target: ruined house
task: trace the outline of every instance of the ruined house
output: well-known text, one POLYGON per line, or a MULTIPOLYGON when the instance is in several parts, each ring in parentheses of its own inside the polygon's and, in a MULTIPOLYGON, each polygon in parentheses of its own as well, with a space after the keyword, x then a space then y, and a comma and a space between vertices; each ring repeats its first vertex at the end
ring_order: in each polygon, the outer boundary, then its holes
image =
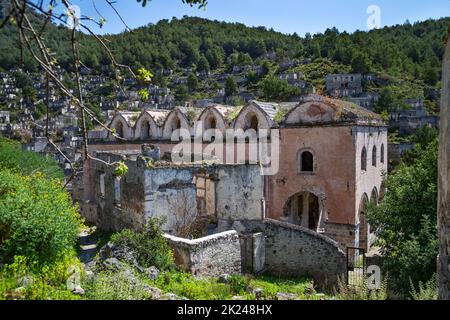
POLYGON ((362 82, 363 78, 361 74, 328 74, 325 79, 326 83, 326 87, 327 93, 331 96, 335 98, 352 97, 359 96, 363 91, 362 82))
MULTIPOLYGON (((378 115, 352 103, 311 94, 296 103, 272 103, 252 101, 240 109, 215 104, 204 109, 175 108, 171 111, 163 110, 147 110, 140 113, 118 112, 112 119, 109 125, 122 139, 117 139, 106 131, 94 131, 90 133, 90 150, 100 152, 116 151, 140 153, 142 143, 150 143, 158 146, 162 153, 171 152, 178 142, 179 138, 172 140, 175 129, 185 128, 193 137, 198 123, 205 129, 213 129, 217 134, 228 129, 253 129, 265 133, 272 146, 275 140, 270 130, 275 129, 279 131, 279 169, 272 175, 263 176, 263 209, 265 217, 300 226, 328 236, 338 242, 342 248, 357 247, 368 249, 374 238, 365 217, 365 207, 371 201, 378 202, 383 195, 383 173, 387 171, 387 127, 378 115)), ((87 195, 92 191, 93 179, 86 181, 87 195)), ((204 136, 205 148, 216 137, 204 136)), ((228 154, 229 149, 224 149, 223 153, 228 154)), ((251 217, 254 212, 247 212, 251 217)))
POLYGON ((261 219, 263 214, 263 179, 258 165, 229 165, 217 164, 212 161, 205 161, 183 164, 176 164, 170 161, 160 161, 160 150, 144 144, 142 152, 98 152, 95 157, 104 161, 90 161, 86 166, 85 186, 93 187, 86 192, 89 196, 88 200, 92 211, 88 219, 105 230, 116 231, 126 228, 141 229, 150 218, 161 218, 165 222, 163 227, 166 232, 176 235, 189 236, 189 228, 202 219, 217 223, 218 220, 233 220, 244 216, 251 221, 261 219), (128 172, 122 176, 117 176, 114 168, 103 162, 115 163, 122 161, 128 166, 128 172))

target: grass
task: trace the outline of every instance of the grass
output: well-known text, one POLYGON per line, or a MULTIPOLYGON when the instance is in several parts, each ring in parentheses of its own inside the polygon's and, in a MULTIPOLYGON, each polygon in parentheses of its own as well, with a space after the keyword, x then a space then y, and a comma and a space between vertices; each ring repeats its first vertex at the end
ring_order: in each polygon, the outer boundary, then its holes
POLYGON ((319 297, 313 289, 313 285, 311 280, 303 278, 283 279, 277 277, 266 275, 257 276, 239 275, 231 276, 227 283, 220 283, 216 278, 208 278, 198 279, 189 274, 178 271, 168 271, 162 273, 156 280, 149 283, 151 285, 159 288, 165 293, 174 293, 180 296, 193 300, 230 300, 237 297, 242 300, 252 300, 256 299, 253 290, 258 288, 262 290, 261 298, 265 300, 276 300, 278 293, 294 294, 298 299, 318 299, 319 297))

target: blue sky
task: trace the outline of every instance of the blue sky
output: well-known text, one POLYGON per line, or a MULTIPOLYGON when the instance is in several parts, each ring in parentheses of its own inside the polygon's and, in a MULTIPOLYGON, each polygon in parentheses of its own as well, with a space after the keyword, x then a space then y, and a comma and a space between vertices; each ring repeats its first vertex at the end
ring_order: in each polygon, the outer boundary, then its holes
MULTIPOLYGON (((117 0, 116 6, 130 27, 134 28, 157 22, 162 19, 180 18, 186 15, 231 22, 240 22, 250 26, 265 26, 284 33, 296 33, 302 36, 308 32, 312 33, 323 32, 326 28, 335 26, 341 31, 367 30, 367 20, 369 16, 366 11, 369 5, 377 5, 381 10, 381 26, 400 24, 408 20, 412 22, 424 20, 430 18, 450 17, 450 0, 308 0, 209 0, 206 10, 199 10, 183 4, 181 0, 153 0, 144 8, 134 0, 117 0)), ((72 3, 81 6, 83 16, 98 17, 91 2, 95 1, 97 8, 108 21, 103 30, 95 28, 98 33, 118 33, 124 30, 124 26, 103 0, 72 0, 72 3)))

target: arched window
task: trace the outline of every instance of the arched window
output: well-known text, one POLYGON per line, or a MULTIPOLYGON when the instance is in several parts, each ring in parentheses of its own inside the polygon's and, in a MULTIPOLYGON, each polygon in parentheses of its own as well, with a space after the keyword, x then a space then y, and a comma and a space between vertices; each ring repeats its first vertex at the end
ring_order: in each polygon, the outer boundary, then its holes
POLYGON ((216 129, 217 125, 216 123, 216 119, 214 117, 210 117, 209 120, 209 129, 216 129))
POLYGON ((367 169, 367 151, 365 147, 363 147, 361 154, 361 170, 366 171, 367 169))
POLYGON ((258 119, 256 115, 253 115, 250 117, 249 128, 254 130, 257 131, 258 131, 259 125, 258 119))
POLYGON ((377 165, 377 150, 376 146, 374 146, 372 152, 372 166, 376 167, 377 165))
POLYGON ((181 129, 181 120, 177 117, 175 121, 175 129, 181 129))
POLYGON ((381 149, 380 158, 380 162, 384 164, 385 163, 385 159, 384 156, 385 158, 384 152, 385 154, 384 148, 384 144, 382 144, 381 149))
POLYGON ((122 122, 118 122, 115 128, 116 134, 118 137, 123 138, 124 136, 123 130, 123 126, 122 122))
POLYGON ((146 139, 150 138, 150 125, 149 121, 145 121, 142 123, 141 130, 141 137, 142 139, 146 139))
POLYGON ((299 155, 299 171, 302 173, 311 173, 315 171, 314 156, 312 152, 308 151, 302 151, 299 155))

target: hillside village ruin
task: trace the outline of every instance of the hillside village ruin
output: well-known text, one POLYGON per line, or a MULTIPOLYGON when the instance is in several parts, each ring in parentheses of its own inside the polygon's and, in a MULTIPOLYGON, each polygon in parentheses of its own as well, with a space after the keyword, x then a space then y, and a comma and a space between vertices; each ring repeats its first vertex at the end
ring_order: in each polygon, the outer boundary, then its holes
MULTIPOLYGON (((154 109, 136 113, 124 111, 116 113, 109 124, 116 136, 105 130, 89 131, 90 151, 97 159, 85 163, 83 176, 74 187, 74 197, 81 205, 82 212, 88 221, 106 230, 115 231, 125 228, 141 229, 149 218, 165 217, 164 229, 175 253, 176 261, 179 265, 197 275, 218 275, 244 272, 267 273, 313 277, 319 285, 332 286, 346 273, 346 248, 362 248, 367 252, 375 239, 363 211, 369 202, 378 203, 384 192, 383 175, 387 170, 387 126, 377 114, 349 102, 311 94, 296 103, 267 103, 253 100, 236 112, 236 108, 220 105, 212 105, 203 109, 176 108, 171 111, 154 109), (172 152, 182 138, 171 136, 176 129, 185 129, 193 136, 198 123, 206 130, 213 129, 214 134, 202 138, 204 148, 227 129, 253 130, 257 132, 267 132, 269 144, 272 148, 276 139, 270 135, 277 131, 279 159, 278 170, 272 175, 263 175, 262 164, 249 158, 250 150, 246 150, 244 159, 232 164, 222 163, 213 157, 196 161, 194 151, 191 162, 176 163, 171 160, 172 152), (115 177, 114 168, 106 164, 122 162, 130 168, 125 176, 115 177)), ((249 139, 236 139, 234 145, 249 146, 249 139)), ((231 151, 225 147, 224 154, 231 151)))

